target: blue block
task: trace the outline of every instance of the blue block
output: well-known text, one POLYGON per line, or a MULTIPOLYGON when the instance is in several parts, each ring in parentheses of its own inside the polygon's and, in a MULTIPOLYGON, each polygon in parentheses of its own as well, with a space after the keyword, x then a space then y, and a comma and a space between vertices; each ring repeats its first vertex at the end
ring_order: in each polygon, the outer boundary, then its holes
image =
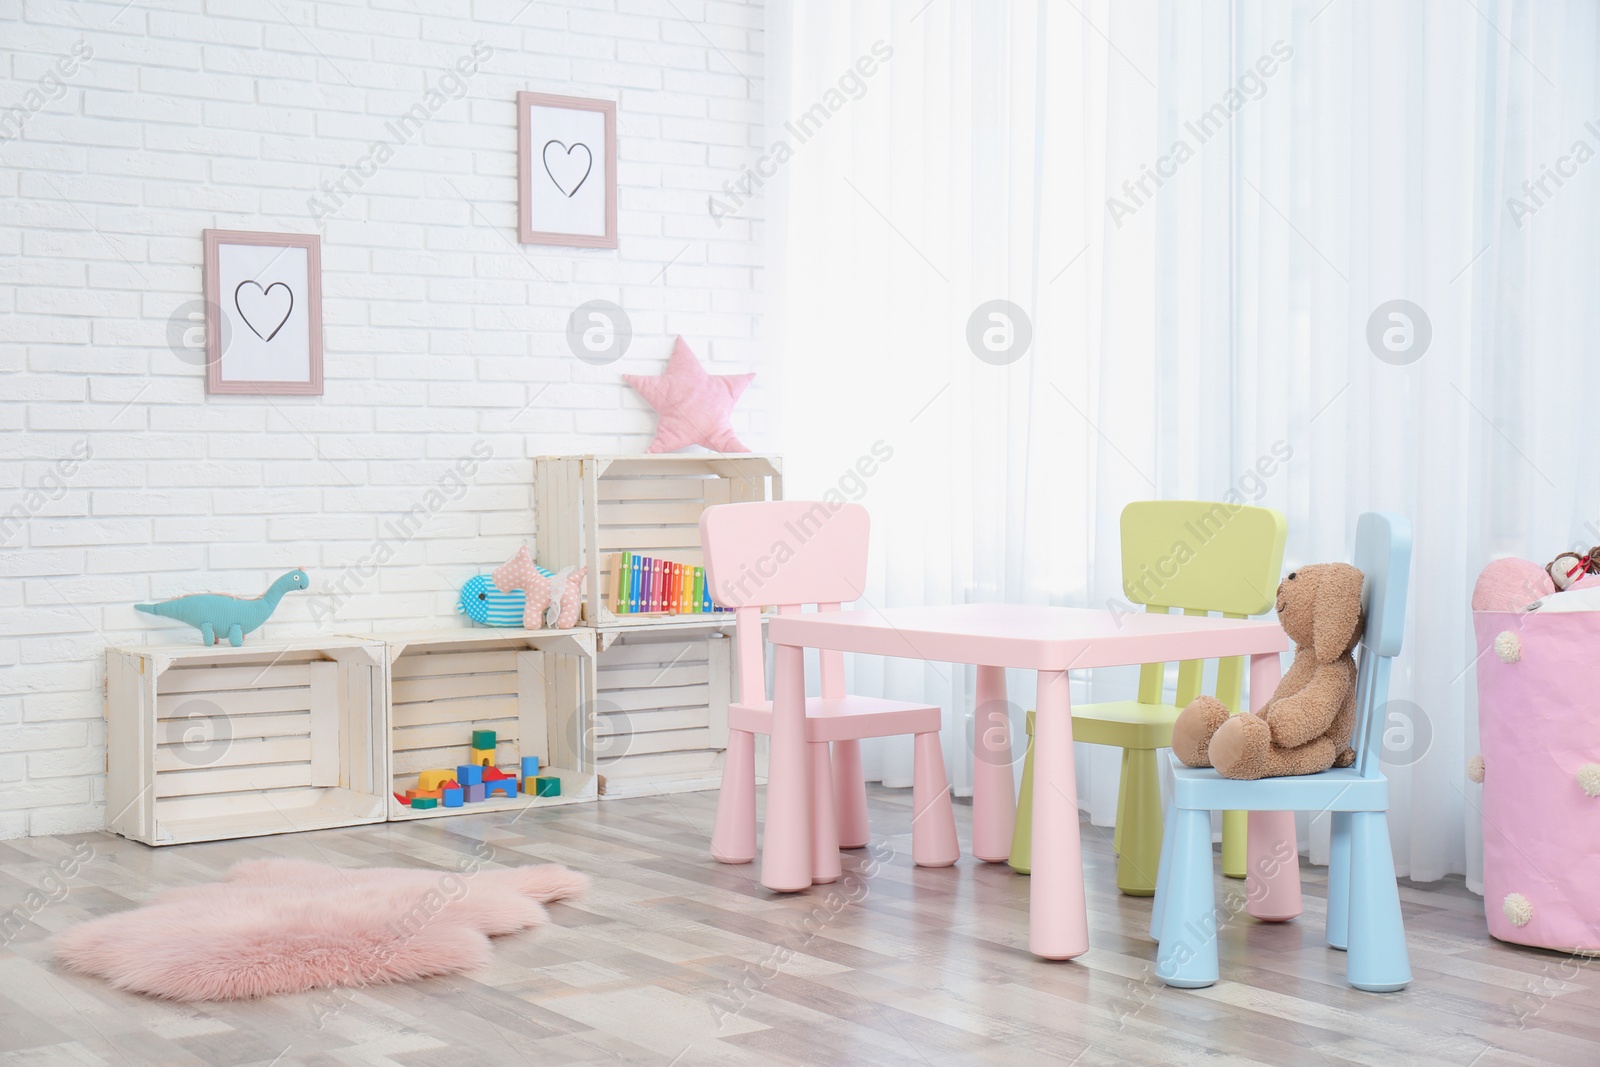
POLYGON ((538 756, 525 756, 521 758, 521 771, 522 777, 525 781, 537 777, 540 770, 540 762, 538 756))
POLYGON ((446 788, 442 790, 442 806, 448 808, 461 807, 464 803, 464 788, 446 788))
POLYGON ((456 766, 456 781, 463 787, 482 783, 482 766, 474 764, 456 766))
POLYGON ((486 798, 492 797, 498 792, 509 798, 516 798, 518 786, 516 778, 507 778, 484 783, 486 798))

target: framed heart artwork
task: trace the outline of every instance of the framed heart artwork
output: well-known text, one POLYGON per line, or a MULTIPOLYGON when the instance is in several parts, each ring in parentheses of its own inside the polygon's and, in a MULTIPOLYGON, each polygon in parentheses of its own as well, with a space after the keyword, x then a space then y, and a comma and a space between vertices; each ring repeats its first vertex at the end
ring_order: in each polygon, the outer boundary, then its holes
POLYGON ((524 92, 517 93, 519 238, 522 243, 617 249, 616 105, 613 101, 524 92))
POLYGON ((320 239, 315 235, 216 230, 203 232, 207 393, 214 394, 322 395, 323 375, 320 239))

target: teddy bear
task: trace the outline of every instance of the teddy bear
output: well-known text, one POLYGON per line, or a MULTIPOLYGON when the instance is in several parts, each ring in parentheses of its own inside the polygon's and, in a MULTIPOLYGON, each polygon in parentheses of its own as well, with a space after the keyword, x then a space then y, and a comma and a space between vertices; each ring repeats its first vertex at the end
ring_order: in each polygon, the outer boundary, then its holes
POLYGON ((1278 586, 1275 606, 1280 624, 1297 646, 1291 667, 1281 679, 1271 699, 1258 711, 1233 716, 1215 697, 1203 696, 1190 703, 1180 714, 1173 727, 1172 748, 1182 762, 1192 767, 1214 767, 1222 777, 1241 780, 1309 774, 1354 763, 1351 744, 1355 718, 1357 667, 1352 653, 1362 633, 1362 571, 1346 563, 1308 565, 1290 573, 1278 586))

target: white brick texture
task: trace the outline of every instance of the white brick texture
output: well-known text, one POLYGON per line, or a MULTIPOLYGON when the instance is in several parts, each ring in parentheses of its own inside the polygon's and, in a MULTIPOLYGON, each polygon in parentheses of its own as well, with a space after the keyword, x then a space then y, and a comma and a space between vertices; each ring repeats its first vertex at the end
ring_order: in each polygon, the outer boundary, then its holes
MULTIPOLYGON (((643 451, 655 417, 621 380, 622 373, 658 373, 680 332, 715 372, 760 371, 757 332, 762 297, 760 200, 716 225, 708 199, 760 153, 763 69, 761 0, 282 0, 268 5, 166 0, 14 0, 0 4, 0 657, 0 838, 98 829, 104 822, 103 650, 107 645, 198 640, 194 630, 134 612, 130 604, 210 589, 254 596, 290 567, 307 569, 314 591, 289 595, 258 638, 456 625, 456 588, 535 540, 531 457, 548 453, 643 451), (207 397, 203 369, 180 340, 202 288, 203 228, 322 233, 326 395, 319 397, 207 397), (526 90, 617 100, 620 250, 567 249, 517 244, 515 93, 526 90), (480 43, 493 51, 450 99, 371 177, 348 179, 337 210, 319 219, 313 209, 386 131, 480 43), (597 368, 575 358, 565 338, 569 312, 590 299, 613 300, 631 313, 633 343, 621 361, 597 368), (415 536, 395 538, 390 522, 421 504, 429 516, 415 536), (366 580, 354 567, 382 538, 394 556, 366 580)), ((741 403, 734 425, 753 449, 771 445, 774 402, 760 377, 741 403)))

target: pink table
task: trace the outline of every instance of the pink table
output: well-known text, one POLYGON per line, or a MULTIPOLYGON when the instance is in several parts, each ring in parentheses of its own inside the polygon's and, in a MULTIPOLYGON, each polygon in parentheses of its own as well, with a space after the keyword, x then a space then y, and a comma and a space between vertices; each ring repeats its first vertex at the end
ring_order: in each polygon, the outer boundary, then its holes
MULTIPOLYGON (((1292 646, 1277 622, 1023 605, 969 604, 948 606, 778 615, 768 621, 768 638, 776 647, 774 702, 761 883, 776 891, 795 892, 813 885, 808 766, 805 743, 803 649, 813 648, 976 665, 978 706, 1005 698, 1005 668, 1037 671, 1032 870, 1030 893, 1030 949, 1042 958, 1071 959, 1088 949, 1069 691, 1068 670, 1249 655, 1252 700, 1258 705, 1272 695, 1280 676, 1279 654, 1292 646)), ((1008 857, 1015 804, 1008 728, 977 722, 972 851, 981 859, 995 863, 1008 857)), ((1265 914, 1253 899, 1250 914, 1279 919, 1298 912, 1298 872, 1292 886, 1278 885, 1265 914)), ((1251 818, 1251 835, 1255 838, 1259 820, 1251 818)))

